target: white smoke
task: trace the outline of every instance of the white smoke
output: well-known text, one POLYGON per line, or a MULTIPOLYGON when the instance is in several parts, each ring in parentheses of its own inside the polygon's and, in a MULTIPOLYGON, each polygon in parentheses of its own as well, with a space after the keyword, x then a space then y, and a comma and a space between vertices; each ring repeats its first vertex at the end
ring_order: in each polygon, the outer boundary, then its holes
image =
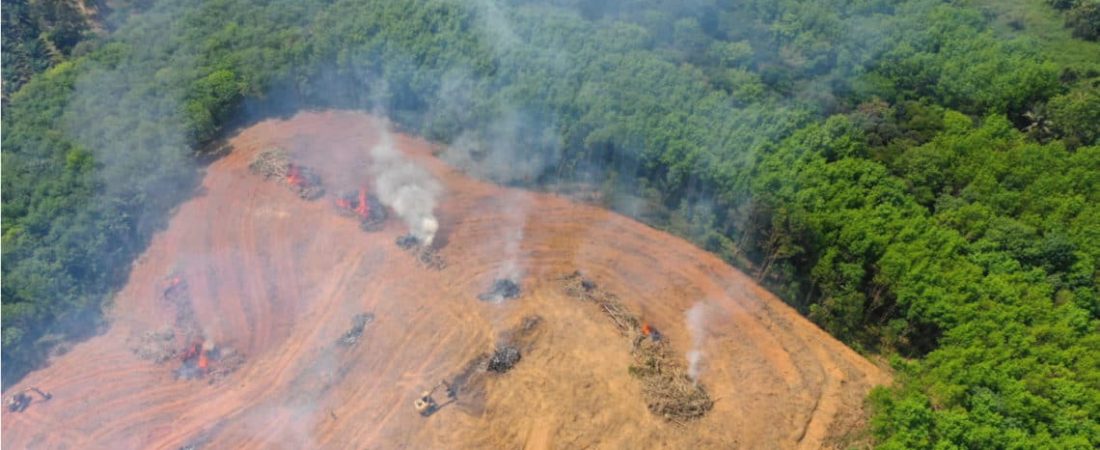
POLYGON ((504 230, 500 236, 501 240, 500 257, 505 261, 498 274, 498 278, 506 278, 517 282, 524 277, 526 271, 521 256, 521 245, 525 236, 525 230, 528 220, 530 201, 530 197, 524 192, 516 190, 511 190, 504 196, 505 207, 504 230))
POLYGON ((394 148, 390 131, 380 124, 379 129, 379 141, 370 151, 372 159, 371 171, 375 181, 375 189, 380 201, 394 210, 404 221, 408 227, 410 234, 416 238, 426 247, 431 245, 439 226, 434 213, 438 197, 442 191, 439 181, 425 169, 405 158, 403 154, 394 148))
POLYGON ((687 352, 688 368, 688 376, 696 383, 701 370, 701 363, 704 355, 702 349, 705 337, 706 305, 703 301, 698 301, 689 309, 685 313, 685 322, 692 339, 692 348, 687 352))
POLYGON ((521 40, 514 30, 508 17, 496 0, 476 0, 470 3, 475 8, 482 29, 487 32, 490 38, 490 42, 497 54, 510 51, 522 44, 521 40))

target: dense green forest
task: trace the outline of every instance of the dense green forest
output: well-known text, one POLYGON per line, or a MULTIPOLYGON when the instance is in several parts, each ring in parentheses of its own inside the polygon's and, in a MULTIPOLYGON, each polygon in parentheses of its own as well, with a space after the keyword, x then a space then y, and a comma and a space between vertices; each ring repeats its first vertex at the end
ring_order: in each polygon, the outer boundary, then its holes
MULTIPOLYGON (((79 50, 50 64, 41 63, 42 39, 4 36, 4 90, 14 87, 3 115, 3 374, 5 387, 35 366, 60 343, 94 332, 113 291, 126 279, 130 263, 177 205, 192 195, 208 149, 225 131, 263 117, 315 106, 383 111, 403 127, 442 142, 483 148, 523 170, 488 174, 497 181, 539 188, 572 181, 600 185, 607 206, 678 234, 754 274, 823 328, 863 352, 887 355, 897 372, 897 384, 872 393, 872 435, 883 448, 1095 448, 1100 445, 1100 105, 1100 46, 1068 27, 1054 30, 1084 57, 1063 58, 1023 15, 1006 20, 996 4, 963 1, 893 0, 493 1, 211 0, 120 3, 111 33, 80 33, 79 50), (20 46, 9 60, 9 42, 20 46)), ((1049 10, 1063 2, 1034 1, 1027 6, 1049 10)), ((24 13, 4 3, 5 22, 24 13)))
POLYGON ((79 44, 95 34, 99 10, 98 1, 68 0, 33 1, 23 0, 4 0, 2 11, 2 37, 3 97, 6 104, 10 94, 16 91, 34 75, 73 56, 82 54, 85 49, 77 49, 79 44))
POLYGON ((1045 0, 1049 5, 1058 10, 1065 11, 1065 26, 1071 29, 1073 37, 1093 41, 1100 41, 1100 1, 1094 0, 1045 0))

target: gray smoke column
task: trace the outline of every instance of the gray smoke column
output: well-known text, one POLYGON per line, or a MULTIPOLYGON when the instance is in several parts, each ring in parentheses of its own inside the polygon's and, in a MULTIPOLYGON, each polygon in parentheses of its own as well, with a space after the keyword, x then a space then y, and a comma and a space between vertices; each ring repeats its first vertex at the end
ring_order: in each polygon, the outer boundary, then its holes
POLYGON ((700 365, 703 358, 702 346, 705 338, 706 305, 703 301, 698 301, 689 309, 685 313, 685 320, 686 326, 691 335, 692 341, 692 348, 687 352, 688 368, 688 376, 696 383, 701 370, 700 365))
POLYGON ((510 190, 504 196, 504 217, 502 222, 503 228, 502 232, 499 236, 500 256, 505 262, 499 270, 497 278, 506 278, 517 282, 524 277, 526 272, 521 253, 521 245, 525 236, 525 228, 528 220, 530 203, 530 197, 527 193, 516 190, 510 190))
POLYGON ((370 170, 375 182, 375 189, 380 201, 394 210, 405 221, 411 235, 415 237, 426 247, 431 245, 439 226, 434 213, 438 197, 442 191, 439 181, 430 173, 404 156, 401 152, 394 148, 391 135, 384 125, 379 125, 379 141, 370 151, 372 162, 370 170))

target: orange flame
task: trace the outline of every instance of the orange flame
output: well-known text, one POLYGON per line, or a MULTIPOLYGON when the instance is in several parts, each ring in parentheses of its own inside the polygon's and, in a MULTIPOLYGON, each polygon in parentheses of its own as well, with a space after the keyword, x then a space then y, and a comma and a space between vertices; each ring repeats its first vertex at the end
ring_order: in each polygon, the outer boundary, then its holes
POLYGON ((291 185, 295 186, 299 186, 303 185, 305 180, 302 177, 300 173, 300 169, 296 166, 291 163, 288 167, 287 182, 291 185))
POLYGON ((643 325, 641 331, 644 336, 648 336, 651 334, 652 330, 651 326, 647 323, 643 323, 643 325))
POLYGON ((207 353, 204 351, 200 351, 198 362, 198 368, 204 371, 207 369, 209 363, 207 353))
POLYGON ((181 360, 186 361, 196 356, 201 351, 199 343, 194 343, 188 347, 181 356, 181 360))
POLYGON ((369 210, 368 206, 366 190, 361 188, 358 195, 358 205, 355 210, 358 215, 364 219, 369 218, 369 210))

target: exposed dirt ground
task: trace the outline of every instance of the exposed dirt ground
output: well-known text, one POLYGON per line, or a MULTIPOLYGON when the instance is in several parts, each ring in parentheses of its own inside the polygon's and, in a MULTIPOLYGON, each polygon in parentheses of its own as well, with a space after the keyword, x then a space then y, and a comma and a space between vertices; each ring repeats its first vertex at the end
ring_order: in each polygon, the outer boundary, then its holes
POLYGON ((368 150, 378 137, 374 117, 352 112, 306 112, 287 120, 269 120, 242 131, 231 140, 233 152, 208 167, 201 193, 178 209, 168 229, 155 238, 115 301, 109 331, 74 347, 8 391, 36 385, 54 394, 49 402, 34 401, 24 413, 3 412, 3 448, 287 448, 821 448, 861 422, 863 398, 873 385, 890 382, 887 374, 816 327, 740 272, 682 240, 610 212, 554 196, 507 189, 468 178, 432 156, 437 149, 423 140, 395 134, 395 145, 441 179, 446 191, 440 200, 440 254, 450 264, 441 271, 426 270, 393 242, 407 227, 392 216, 381 232, 365 233, 354 219, 337 214, 328 198, 305 202, 281 184, 250 174, 247 166, 256 153, 275 144, 287 148, 296 160, 319 171, 329 193, 366 184, 368 150), (716 404, 704 419, 685 424, 669 423, 647 411, 638 382, 628 372, 630 344, 594 306, 565 296, 553 278, 578 270, 622 299, 640 317, 656 326, 682 354, 692 343, 683 312, 701 300, 708 308, 701 379, 716 404), (161 297, 165 279, 174 274, 186 279, 194 314, 207 338, 245 354, 244 366, 221 380, 176 380, 177 359, 161 365, 135 355, 127 346, 134 336, 171 326, 174 312, 161 297), (489 377, 482 392, 468 393, 428 418, 420 417, 411 406, 419 392, 456 373, 475 355, 492 349, 495 337, 530 313, 543 316, 541 336, 510 372, 489 377), (523 273, 521 298, 498 303, 476 299, 505 269, 512 254, 523 273), (356 313, 375 314, 354 346, 335 345, 356 313), (521 236, 518 247, 508 248, 506 236, 521 236))

